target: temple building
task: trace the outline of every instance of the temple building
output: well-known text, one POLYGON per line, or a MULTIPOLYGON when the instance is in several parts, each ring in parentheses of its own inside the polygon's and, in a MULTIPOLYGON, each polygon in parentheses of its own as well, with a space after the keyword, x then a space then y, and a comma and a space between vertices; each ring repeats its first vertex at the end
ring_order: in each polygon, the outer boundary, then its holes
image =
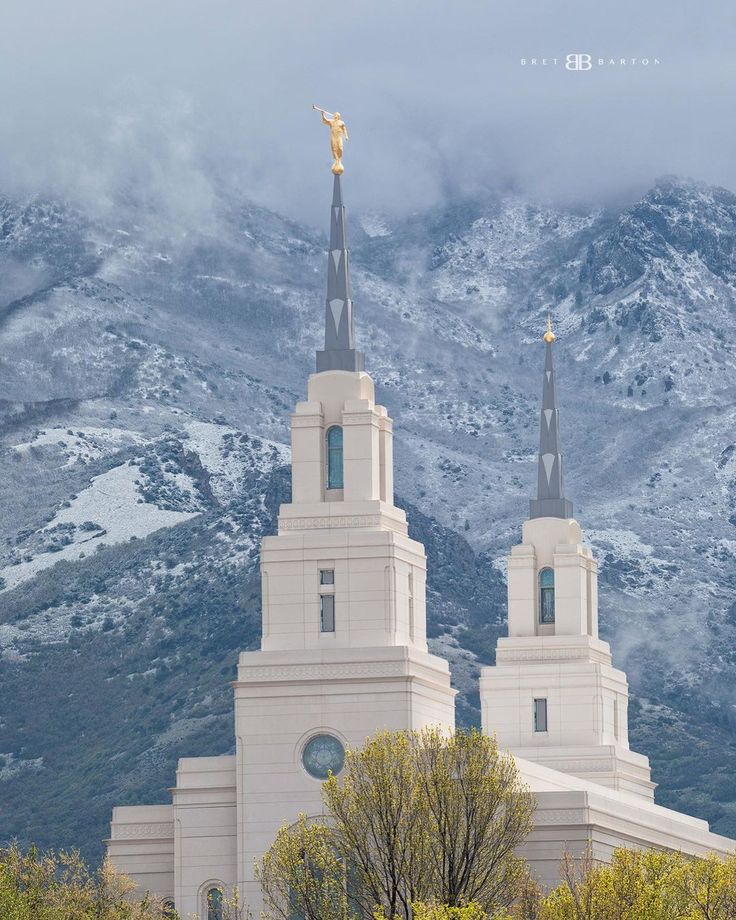
MULTIPOLYGON (((292 501, 280 507, 277 535, 264 538, 261 550, 262 596, 262 648, 241 653, 234 688, 235 754, 180 759, 170 804, 115 807, 107 846, 114 865, 140 885, 172 901, 181 915, 215 920, 219 892, 237 886, 256 917, 262 899, 253 868, 284 822, 321 813, 321 785, 331 771, 339 775, 347 746, 358 747, 376 730, 418 729, 431 724, 453 729, 456 712, 448 662, 428 652, 426 633, 426 558, 423 545, 408 537, 406 516, 393 499, 393 424, 385 408, 375 403, 374 385, 356 343, 341 176, 334 176, 325 319, 325 346, 307 383, 307 399, 297 404, 291 419, 292 501)), ((557 883, 561 855, 591 847, 595 858, 605 861, 617 845, 664 848, 695 854, 733 852, 736 842, 710 833, 707 822, 656 805, 647 757, 628 748, 627 675, 612 666, 610 646, 598 637, 597 566, 564 492, 553 357, 554 334, 549 323, 545 341, 537 494, 508 562, 508 636, 499 640, 495 666, 483 668, 480 684, 483 728, 515 755, 521 775, 537 797, 534 829, 521 850, 542 883, 557 883)))

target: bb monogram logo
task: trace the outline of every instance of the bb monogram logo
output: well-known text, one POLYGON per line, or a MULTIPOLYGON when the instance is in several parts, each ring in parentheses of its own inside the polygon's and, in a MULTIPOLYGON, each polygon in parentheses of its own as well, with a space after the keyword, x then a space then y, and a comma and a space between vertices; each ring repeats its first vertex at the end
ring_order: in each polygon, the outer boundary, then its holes
POLYGON ((590 54, 584 53, 570 53, 566 55, 565 67, 567 70, 586 71, 592 69, 592 59, 590 54))

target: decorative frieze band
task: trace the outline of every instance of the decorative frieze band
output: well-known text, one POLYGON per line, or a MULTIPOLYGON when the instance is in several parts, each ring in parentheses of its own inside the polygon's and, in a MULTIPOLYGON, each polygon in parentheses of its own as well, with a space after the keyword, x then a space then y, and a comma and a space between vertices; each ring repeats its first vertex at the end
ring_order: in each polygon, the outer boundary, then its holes
POLYGON ((533 820, 535 826, 564 825, 577 825, 587 823, 584 809, 539 809, 535 812, 533 820))
POLYGON ((279 518, 279 531, 337 528, 359 528, 378 527, 381 523, 381 515, 356 515, 356 516, 295 518, 279 518))
POLYGON ((174 836, 174 826, 173 822, 165 822, 161 823, 114 824, 112 830, 113 834, 112 839, 165 838, 170 838, 174 836))
POLYGON ((349 678, 355 679, 402 676, 406 674, 407 663, 402 660, 391 662, 330 664, 319 663, 294 666, 268 666, 242 667, 239 673, 239 682, 265 682, 276 681, 281 682, 311 680, 325 680, 349 678))
POLYGON ((584 759, 576 760, 562 759, 558 760, 552 759, 547 759, 540 755, 537 759, 540 764, 563 773, 574 774, 594 772, 599 772, 612 773, 616 768, 616 764, 613 758, 609 759, 584 759))
POLYGON ((322 529, 358 528, 387 529, 403 534, 407 532, 406 521, 394 520, 391 516, 379 515, 325 516, 318 517, 279 518, 278 528, 280 533, 287 531, 322 529))

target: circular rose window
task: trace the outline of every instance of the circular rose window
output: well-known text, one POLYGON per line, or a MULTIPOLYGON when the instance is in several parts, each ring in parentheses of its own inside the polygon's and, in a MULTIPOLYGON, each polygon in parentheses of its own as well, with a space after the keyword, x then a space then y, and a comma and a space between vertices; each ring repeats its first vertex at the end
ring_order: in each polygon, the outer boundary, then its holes
POLYGON ((330 773, 337 775, 342 769, 344 765, 345 753, 343 745, 336 737, 326 734, 320 734, 311 738, 305 746, 302 755, 302 762, 307 772, 313 777, 320 780, 326 780, 330 773))

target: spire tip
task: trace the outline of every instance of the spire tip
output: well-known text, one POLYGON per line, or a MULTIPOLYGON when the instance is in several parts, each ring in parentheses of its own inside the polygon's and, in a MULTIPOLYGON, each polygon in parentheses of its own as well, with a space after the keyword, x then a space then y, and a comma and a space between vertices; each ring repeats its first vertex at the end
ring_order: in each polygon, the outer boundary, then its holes
POLYGON ((572 503, 564 496, 562 460, 559 427, 559 410, 556 397, 554 365, 551 345, 556 339, 552 326, 551 314, 548 313, 546 331, 543 338, 547 345, 543 381, 543 392, 540 419, 540 432, 538 466, 538 480, 537 497, 530 502, 530 518, 552 517, 570 519, 573 515, 572 503))
POLYGON ((548 344, 552 344, 556 339, 555 333, 553 332, 552 325, 551 313, 548 312, 547 321, 547 326, 546 331, 543 336, 543 340, 548 344))
POLYGON ((340 174, 335 174, 333 181, 333 194, 331 212, 330 238, 327 271, 327 292, 325 314, 325 348, 317 352, 316 369, 318 373, 331 370, 358 372, 364 371, 364 355, 356 348, 347 238, 346 215, 343 201, 340 174))

